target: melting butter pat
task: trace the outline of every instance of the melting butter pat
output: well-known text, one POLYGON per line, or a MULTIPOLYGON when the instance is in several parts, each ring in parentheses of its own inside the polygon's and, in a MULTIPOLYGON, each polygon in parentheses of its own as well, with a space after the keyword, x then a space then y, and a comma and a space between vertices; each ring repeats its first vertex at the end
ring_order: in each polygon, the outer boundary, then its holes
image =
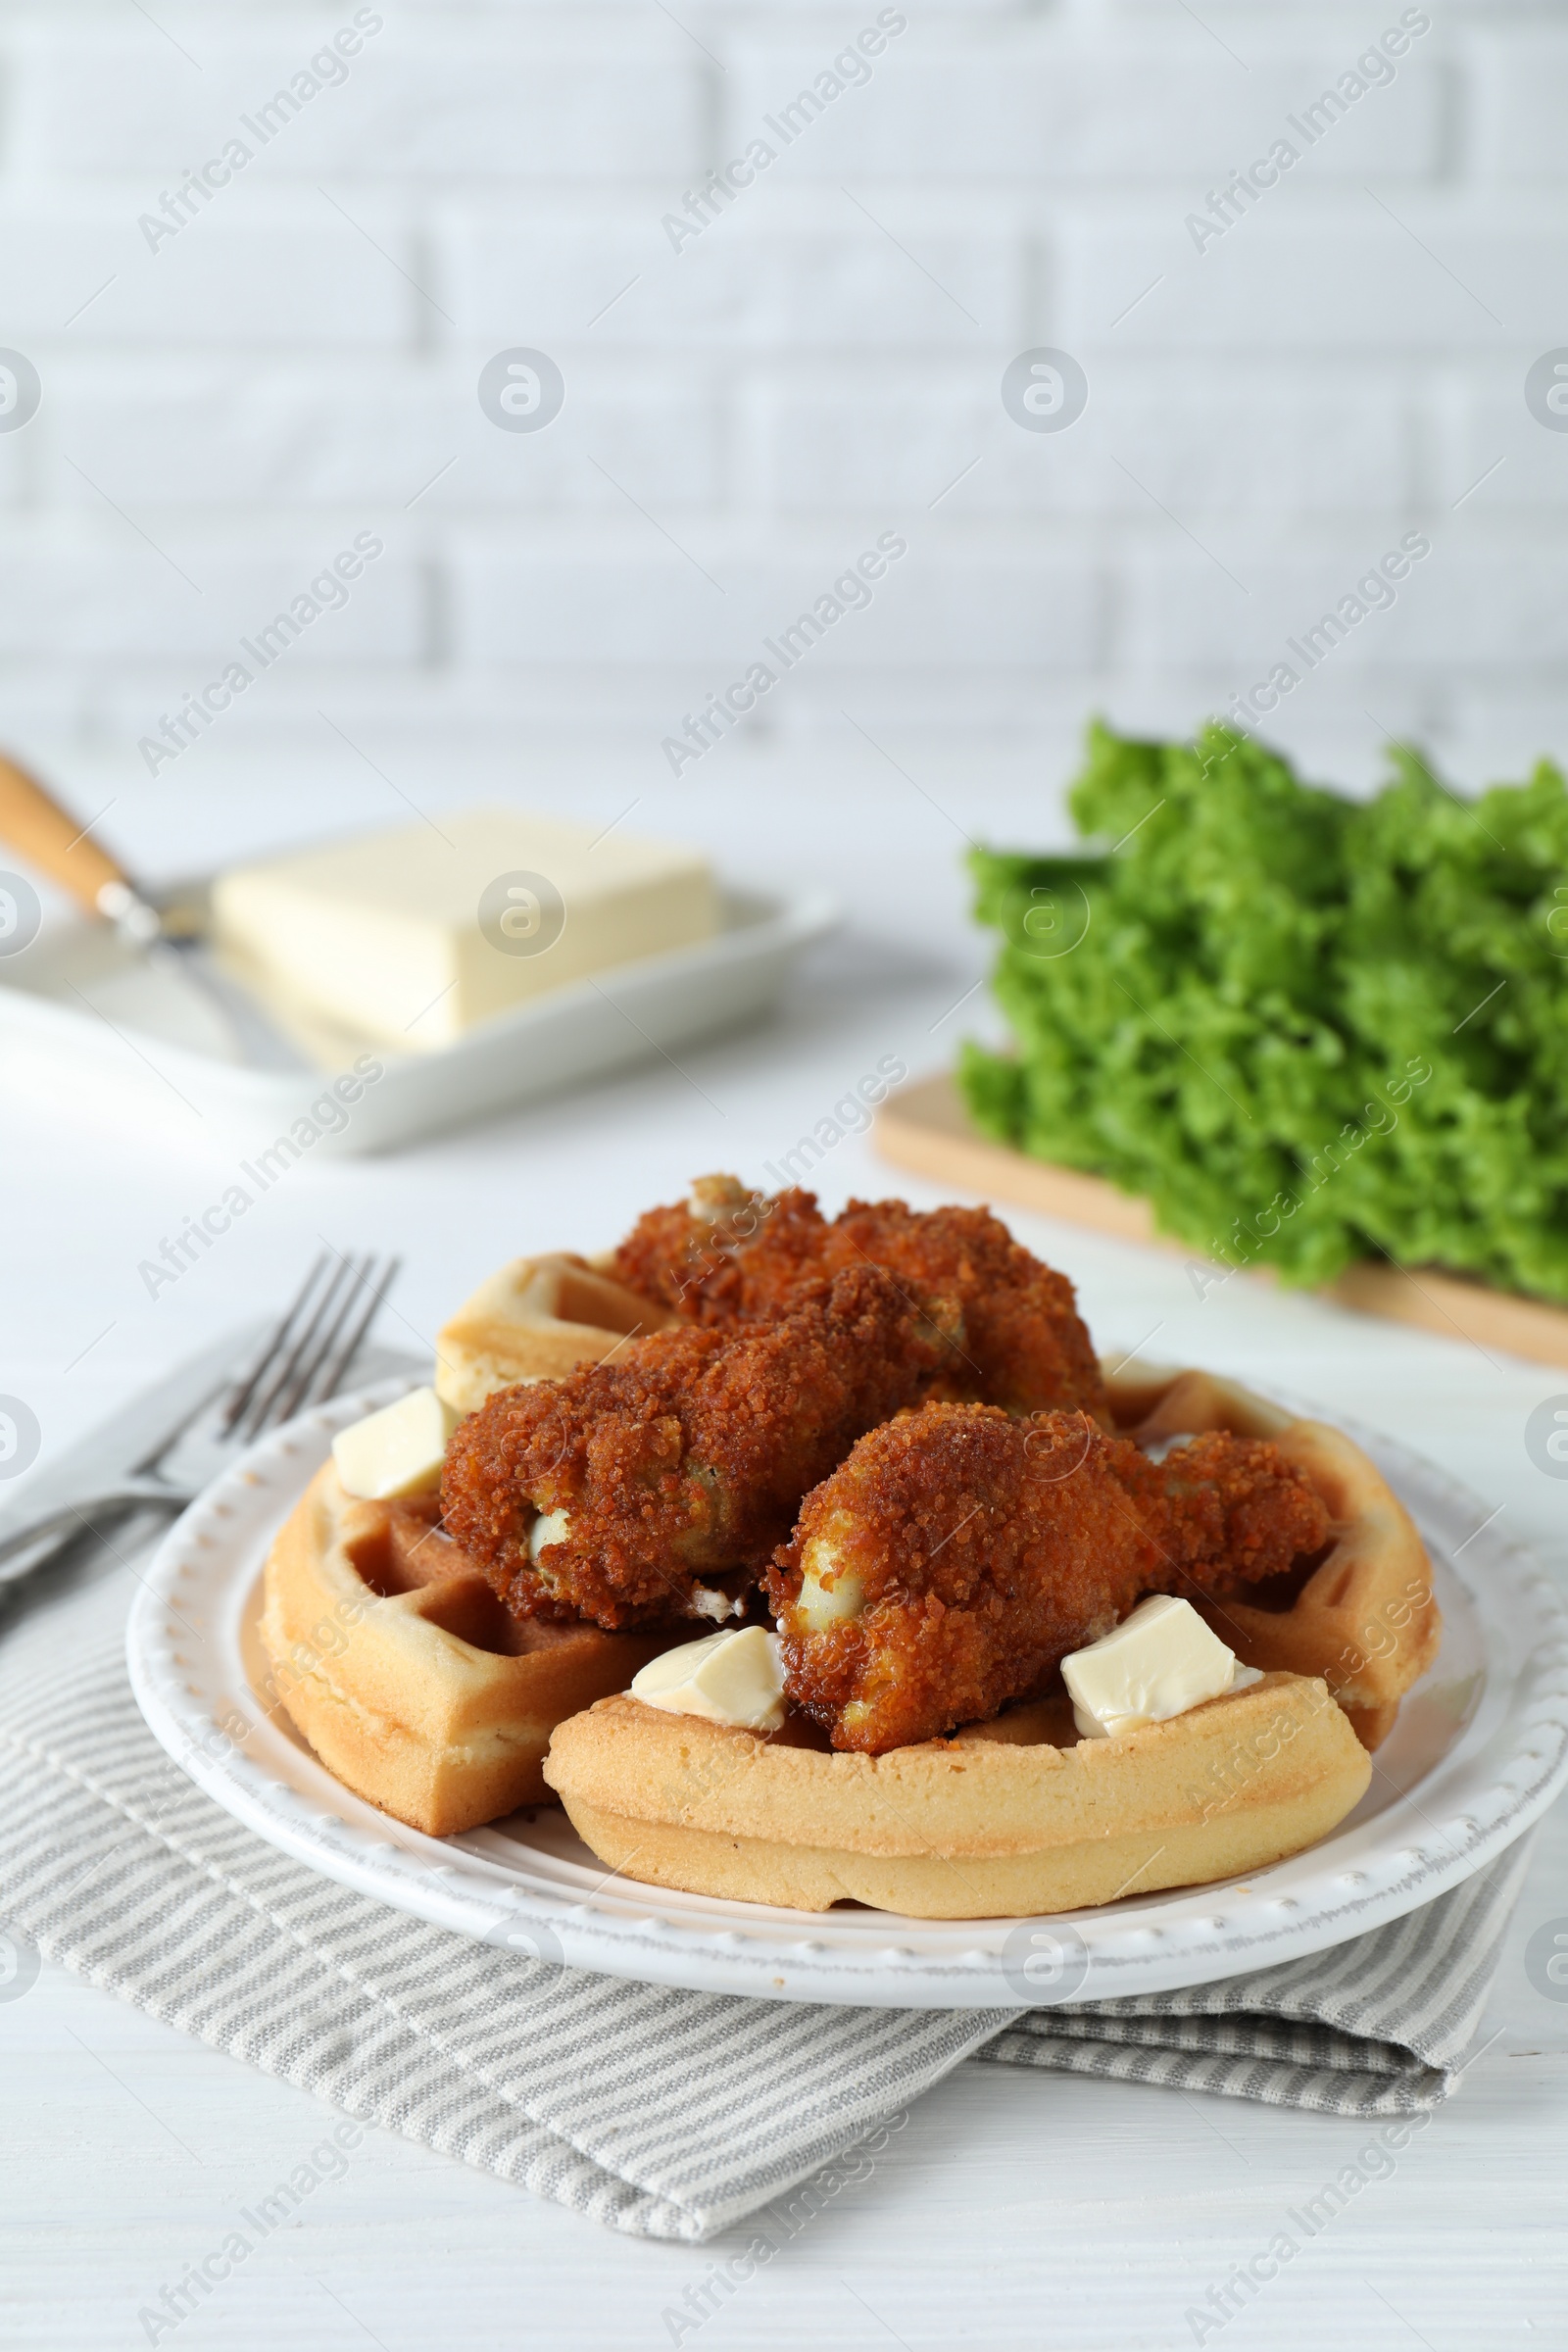
POLYGON ((569 1515, 565 1508, 539 1515, 528 1533, 528 1551, 530 1560, 537 1565, 541 1552, 546 1546, 566 1541, 569 1531, 569 1515))
POLYGON ((347 1494, 365 1499, 391 1499, 428 1493, 438 1487, 450 1438, 462 1416, 438 1396, 434 1389, 425 1386, 345 1429, 333 1441, 332 1450, 340 1482, 347 1494))
POLYGON ((1111 1633, 1063 1659, 1061 1672, 1073 1704, 1075 1726, 1084 1738, 1112 1737, 1172 1718, 1210 1699, 1259 1681, 1258 1670, 1243 1667, 1188 1601, 1170 1595, 1146 1599, 1111 1633))
POLYGON ((339 1030, 409 1053, 450 1046, 474 1025, 553 990, 624 962, 692 945, 720 928, 719 897, 708 862, 697 851, 515 809, 496 808, 441 815, 440 821, 357 837, 232 870, 215 883, 212 900, 216 940, 249 977, 339 1030))
POLYGON ((862 1580, 854 1572, 840 1567, 838 1551, 827 1536, 816 1536, 804 1548, 802 1588, 794 1606, 794 1615, 812 1633, 826 1632, 835 1622, 858 1615, 863 1599, 862 1580))
POLYGON ((699 1716, 717 1723, 759 1732, 775 1732, 785 1720, 782 1650, 778 1635, 756 1626, 737 1631, 724 1631, 665 1652, 641 1669, 630 1686, 630 1694, 657 1709, 699 1716))

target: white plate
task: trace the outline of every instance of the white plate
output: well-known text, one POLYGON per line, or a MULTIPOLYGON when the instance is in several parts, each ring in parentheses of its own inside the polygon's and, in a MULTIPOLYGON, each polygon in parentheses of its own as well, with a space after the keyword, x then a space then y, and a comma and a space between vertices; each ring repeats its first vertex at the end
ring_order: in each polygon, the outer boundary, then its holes
POLYGON ((325 1455, 334 1431, 411 1385, 397 1380, 320 1408, 261 1443, 192 1506, 160 1547, 133 1608, 127 1638, 129 1673, 143 1715, 167 1750, 214 1799, 270 1842, 330 1878, 448 1929, 611 1974, 722 1992, 881 2006, 1006 2007, 1145 1992, 1222 1978, 1337 1944, 1423 1904, 1487 1864, 1538 1817, 1568 1777, 1568 1610, 1529 1556, 1499 1538, 1483 1505, 1425 1462, 1370 1432, 1343 1422, 1398 1490, 1431 1546, 1446 1628, 1440 1659, 1405 1701, 1362 1803, 1328 1839, 1247 1880, 1135 1898, 1052 1921, 922 1921, 850 1906, 815 1915, 664 1891, 608 1875, 554 1807, 438 1841, 400 1825, 346 1790, 257 1694, 255 1627, 261 1572, 270 1538, 325 1455))
MULTIPOLYGON (((724 927, 710 940, 609 969, 494 1017, 440 1051, 418 1054, 372 1048, 384 1073, 361 1092, 344 1125, 330 1124, 310 1147, 313 1157, 381 1151, 608 1073, 759 1017, 774 1004, 796 956, 836 920, 832 902, 818 895, 782 901, 726 891, 724 927)), ((210 1010, 194 991, 126 953, 109 927, 74 921, 45 934, 0 969, 0 1065, 9 1096, 30 1086, 57 1096, 63 1069, 81 1073, 101 1109, 112 1096, 189 1132, 192 1112, 254 1152, 269 1146, 321 1100, 332 1069, 270 1072, 228 1058, 210 1010)))

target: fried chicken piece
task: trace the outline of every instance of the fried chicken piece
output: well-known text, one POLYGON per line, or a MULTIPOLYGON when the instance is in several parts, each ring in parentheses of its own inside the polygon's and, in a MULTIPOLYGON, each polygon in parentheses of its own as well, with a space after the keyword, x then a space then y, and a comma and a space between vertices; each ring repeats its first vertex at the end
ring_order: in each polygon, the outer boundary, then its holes
POLYGON ((497 1393, 457 1428, 441 1484, 447 1533, 478 1561, 497 1593, 517 1617, 587 1618, 609 1631, 693 1617, 722 1621, 745 1612, 745 1596, 794 1521, 802 1496, 841 1462, 858 1437, 925 1395, 941 1359, 928 1326, 888 1274, 865 1265, 824 1281, 777 1322, 729 1330, 675 1327, 631 1343, 612 1361, 497 1393))
POLYGON ((697 1179, 689 1202, 648 1211, 617 1250, 613 1271, 629 1287, 709 1327, 768 1318, 786 1309, 804 1282, 851 1265, 872 1263, 887 1268, 915 1299, 961 1316, 967 1338, 949 1368, 945 1393, 1020 1411, 1083 1408, 1109 1427, 1101 1372, 1069 1280, 1036 1258, 987 1210, 950 1206, 918 1213, 900 1200, 853 1201, 831 1222, 821 1215, 814 1194, 795 1188, 772 1197, 748 1192, 731 1176, 697 1179))
POLYGON ((807 1497, 793 1540, 777 1553, 766 1584, 783 1638, 789 1699, 830 1730, 834 1747, 874 1753, 939 1737, 1041 1690, 1066 1655, 1111 1630, 1146 1593, 1203 1596, 1281 1572, 1325 1544, 1330 1521, 1321 1499, 1270 1443, 1210 1432, 1153 1461, 1127 1439, 1107 1437, 1084 1414, 1048 1413, 1017 1419, 989 1406, 932 1403, 866 1435, 833 1475, 807 1497))

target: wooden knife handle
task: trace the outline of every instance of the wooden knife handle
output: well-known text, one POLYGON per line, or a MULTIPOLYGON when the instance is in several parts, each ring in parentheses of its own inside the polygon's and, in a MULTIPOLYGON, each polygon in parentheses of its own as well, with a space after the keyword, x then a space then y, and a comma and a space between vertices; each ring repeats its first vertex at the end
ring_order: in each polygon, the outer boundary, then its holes
POLYGON ((90 912, 101 913, 100 894, 108 884, 126 884, 126 877, 117 861, 82 830, 75 817, 51 797, 41 784, 6 756, 0 753, 0 842, 20 855, 50 879, 66 889, 90 912))

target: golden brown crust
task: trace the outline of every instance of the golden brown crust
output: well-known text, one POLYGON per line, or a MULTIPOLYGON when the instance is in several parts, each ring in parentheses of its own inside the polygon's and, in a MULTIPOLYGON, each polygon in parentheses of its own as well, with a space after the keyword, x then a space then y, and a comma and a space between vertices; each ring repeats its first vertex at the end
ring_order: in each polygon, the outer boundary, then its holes
MULTIPOLYGON (((1262 1685, 1113 1741, 1077 1741, 1060 1698, 1018 1707, 956 1736, 878 1756, 828 1752, 797 1718, 773 1740, 644 1707, 624 1693, 639 1666, 692 1627, 635 1635, 512 1620, 472 1562, 454 1555, 421 1506, 362 1503, 344 1495, 329 1463, 298 1505, 269 1560, 263 1632, 278 1695, 331 1772, 364 1796, 416 1827, 442 1836, 560 1792, 578 1831, 608 1865, 651 1884, 811 1910, 845 1898, 927 1917, 1007 1916, 1074 1907, 1256 1869, 1324 1836, 1365 1789, 1370 1748, 1393 1723, 1400 1696, 1435 1654, 1440 1627, 1420 1537, 1372 1465, 1339 1432, 1300 1422, 1208 1374, 1125 1373, 1095 1387, 1095 1418, 1140 1438, 1218 1432, 1272 1441, 1329 1509, 1333 1548, 1310 1573, 1199 1604, 1241 1658, 1268 1670, 1262 1685)), ((626 1351, 629 1333, 678 1324, 670 1309, 621 1281, 626 1251, 613 1260, 556 1256, 516 1261, 479 1291, 443 1333, 442 1394, 468 1410, 502 1386, 553 1379, 626 1351)), ((801 1261, 820 1273, 819 1219, 809 1196, 793 1196, 801 1261)), ((856 1225, 857 1264, 879 1235, 856 1225)), ((682 1246, 670 1225, 649 1256, 682 1246)), ((851 1205, 871 1220, 903 1204, 851 1205)))
POLYGON ((965 1320, 965 1370, 978 1385, 960 1392, 1016 1412, 1085 1409, 1098 1416, 1103 1405, 1101 1370, 1069 1278, 1033 1256, 988 1209, 948 1206, 917 1213, 896 1199, 874 1203, 852 1200, 833 1225, 833 1253, 849 1263, 862 1257, 886 1266, 902 1280, 934 1296, 954 1295, 965 1320))
POLYGON ((1243 1660, 1265 1670, 1258 1686, 1118 1739, 1077 1742, 1064 1697, 1036 1701, 944 1740, 874 1756, 810 1747, 794 1718, 773 1740, 612 1699, 559 1727, 545 1768, 580 1834, 606 1865, 642 1881, 710 1895, 813 1910, 847 1898, 918 1917, 1003 1916, 1057 1911, 1256 1870, 1326 1836, 1365 1791, 1373 1749, 1396 1716, 1399 1697, 1435 1656, 1441 1627, 1420 1538, 1374 1466, 1340 1433, 1301 1421, 1211 1375, 1164 1373, 1108 1381, 1117 1426, 1152 1438, 1219 1431, 1269 1441, 1313 1486, 1330 1514, 1332 1548, 1296 1593, 1274 1594, 1272 1609, 1231 1597, 1198 1604, 1243 1660))
POLYGON ((1064 1656, 1111 1629, 1148 1592, 1196 1598, 1223 1584, 1270 1579, 1324 1544, 1329 1515, 1306 1476, 1270 1442, 1205 1431, 1156 1463, 1126 1439, 1106 1437, 1085 1413, 1009 1416, 995 1407, 935 1402, 870 1432, 804 1503, 792 1541, 777 1553, 767 1586, 784 1639, 788 1697, 830 1730, 834 1746, 879 1753, 948 1733, 1045 1688, 1064 1656), (823 1625, 803 1602, 803 1577, 809 1568, 814 1584, 844 1592, 844 1613, 823 1625))
POLYGON ((881 1265, 937 1313, 945 1306, 963 1326, 963 1342, 951 1366, 947 1393, 1018 1410, 1086 1408, 1098 1416, 1104 1410, 1101 1373, 1068 1278, 1037 1259, 987 1209, 947 1206, 919 1213, 901 1200, 850 1201, 836 1220, 823 1219, 813 1194, 795 1188, 771 1198, 748 1193, 734 1178, 708 1177, 694 1187, 695 1206, 684 1202, 648 1211, 615 1252, 613 1266, 622 1281, 700 1323, 715 1325, 774 1317, 786 1310, 803 1282, 863 1263, 881 1265))
POLYGON ((1301 1470, 1321 1494, 1331 1517, 1332 1549, 1297 1589, 1250 1596, 1233 1593, 1195 1603, 1245 1664, 1323 1676, 1365 1746, 1374 1751, 1393 1728, 1401 1697, 1438 1655, 1442 1627, 1427 1552, 1413 1522, 1375 1466, 1352 1441, 1325 1424, 1298 1420, 1236 1386, 1202 1373, 1148 1372, 1129 1380, 1113 1374, 1106 1387, 1117 1424, 1143 1440, 1204 1428, 1274 1438, 1283 1456, 1301 1470))
POLYGON ((1443 1622, 1432 1589, 1430 1558, 1409 1515, 1363 1454, 1340 1432, 1321 1424, 1301 1421, 1282 1435, 1279 1450, 1302 1469, 1330 1504, 1336 1535, 1335 1548, 1284 1610, 1270 1612, 1239 1595, 1209 1602, 1202 1610, 1223 1640, 1249 1664, 1300 1672, 1308 1659, 1323 1676, 1366 1746, 1374 1750, 1391 1732, 1403 1694, 1437 1657, 1443 1622))
POLYGON ((1061 1910, 1256 1869, 1324 1836, 1365 1792, 1370 1762, 1321 1682, 1274 1674, 1250 1690, 1116 1740, 1052 1744, 1046 1734, 1072 1740, 1057 1719, 1027 1710, 982 1730, 875 1757, 814 1751, 612 1697, 560 1726, 545 1770, 579 1833, 605 1864, 637 1881, 737 1899, 818 1911, 843 1898, 922 1917, 991 1917, 1061 1910))
POLYGON ((939 1357, 923 1319, 886 1272, 863 1264, 820 1283, 777 1322, 714 1330, 683 1325, 628 1344, 612 1363, 580 1368, 558 1382, 519 1387, 492 1397, 455 1432, 441 1490, 446 1523, 518 1616, 586 1617, 610 1630, 706 1614, 704 1596, 723 1577, 737 1593, 753 1582, 792 1524, 803 1495, 840 1462, 858 1437, 925 1394, 939 1357), (565 1526, 532 1552, 537 1518, 564 1512, 565 1526))
POLYGON ((440 1539, 418 1507, 358 1500, 345 1494, 330 1460, 315 1478, 273 1544, 267 1565, 260 1636, 270 1664, 272 1693, 335 1778, 381 1809, 432 1836, 448 1835, 550 1798, 540 1766, 555 1725, 609 1692, 625 1689, 639 1668, 668 1643, 669 1637, 615 1636, 588 1627, 514 1629, 476 1569, 440 1539))

